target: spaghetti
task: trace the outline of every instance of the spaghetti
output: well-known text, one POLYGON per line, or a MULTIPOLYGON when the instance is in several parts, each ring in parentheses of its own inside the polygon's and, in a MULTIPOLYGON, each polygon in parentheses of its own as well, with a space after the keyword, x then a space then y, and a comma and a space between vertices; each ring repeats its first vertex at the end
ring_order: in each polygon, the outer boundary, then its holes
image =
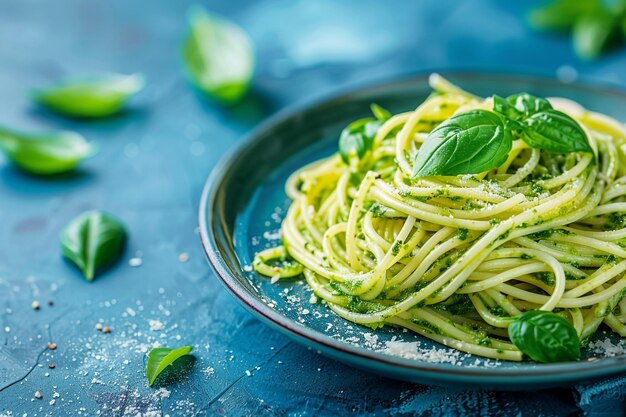
POLYGON ((390 116, 379 128, 367 153, 344 161, 338 153, 293 172, 286 184, 287 195, 293 200, 282 226, 283 246, 258 253, 253 264, 257 272, 277 279, 303 275, 311 289, 337 314, 349 321, 374 328, 387 325, 405 328, 447 346, 480 356, 516 361, 522 360, 522 352, 508 339, 507 328, 513 318, 529 310, 552 311, 570 322, 582 340, 589 337, 603 323, 622 336, 626 336, 626 169, 626 128, 606 115, 591 112, 566 99, 551 99, 552 106, 574 118, 585 132, 594 152, 549 153, 532 147, 522 140, 515 140, 504 164, 481 174, 414 178, 412 162, 431 131, 454 115, 474 109, 491 110, 493 99, 479 99, 433 74, 430 81, 435 92, 413 111, 390 116))

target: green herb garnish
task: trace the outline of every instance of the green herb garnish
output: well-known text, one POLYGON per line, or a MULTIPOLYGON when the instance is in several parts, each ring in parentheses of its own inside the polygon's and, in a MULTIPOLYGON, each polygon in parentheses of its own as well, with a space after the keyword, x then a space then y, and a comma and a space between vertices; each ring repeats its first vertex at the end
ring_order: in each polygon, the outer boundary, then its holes
POLYGON ((92 282, 96 271, 112 264, 120 257, 126 238, 126 231, 121 222, 109 214, 99 211, 89 211, 79 216, 70 222, 63 231, 60 238, 63 256, 72 262, 80 269, 87 280, 92 282))
POLYGON ((522 92, 505 98, 494 96, 493 112, 482 110, 474 110, 458 114, 445 121, 430 133, 416 156, 414 172, 414 177, 446 175, 476 174, 496 168, 505 161, 512 146, 512 137, 519 137, 532 147, 554 153, 587 152, 593 153, 585 133, 578 123, 565 113, 555 110, 547 100, 522 92))
POLYGON ((465 113, 458 114, 443 122, 434 130, 429 135, 417 154, 414 170, 414 177, 445 175, 478 174, 500 166, 505 161, 512 146, 512 140, 509 131, 505 129, 504 120, 497 114, 484 110, 473 110, 465 113))
POLYGON ((522 139, 532 147, 550 152, 559 153, 577 152, 577 151, 593 153, 592 149, 587 140, 586 134, 576 121, 566 114, 556 110, 547 110, 535 114, 524 120, 524 126, 522 132, 522 139))
POLYGON ((553 109, 550 103, 545 99, 536 97, 526 93, 511 95, 505 99, 494 95, 494 111, 500 113, 506 118, 508 126, 512 130, 514 135, 519 136, 529 145, 534 148, 556 153, 566 153, 579 151, 586 152, 593 152, 589 144, 585 133, 578 123, 567 114, 553 109))
POLYGON ((94 148, 79 134, 66 131, 38 134, 20 132, 0 127, 0 148, 11 162, 23 170, 40 175, 53 175, 73 170, 82 160, 94 153, 94 148))
POLYGON ((53 111, 67 116, 83 118, 98 118, 111 116, 121 111, 127 100, 142 89, 145 83, 144 75, 138 74, 129 75, 115 74, 109 74, 95 78, 79 80, 68 80, 51 87, 35 90, 32 95, 33 99, 41 105, 53 111))
POLYGON ((192 349, 191 345, 175 349, 164 347, 154 348, 149 352, 146 367, 146 375, 149 386, 152 386, 161 372, 167 367, 173 364, 178 359, 189 354, 192 349))
POLYGON ((375 118, 366 118, 360 119, 351 123, 342 131, 339 141, 339 152, 344 162, 348 164, 351 156, 354 155, 360 159, 362 159, 368 151, 372 149, 373 142, 379 129, 385 121, 392 117, 390 112, 374 103, 370 106, 375 118))
POLYGON ((537 362, 557 362, 578 360, 580 356, 580 340, 574 327, 565 319, 551 312, 532 310, 516 317, 508 327, 509 339, 526 355, 537 362))
POLYGON ((248 90, 254 71, 254 56, 251 42, 245 32, 234 23, 216 15, 210 14, 200 7, 195 5, 189 13, 189 32, 183 43, 183 60, 189 80, 200 90, 210 97, 222 103, 231 104, 240 100, 248 90))

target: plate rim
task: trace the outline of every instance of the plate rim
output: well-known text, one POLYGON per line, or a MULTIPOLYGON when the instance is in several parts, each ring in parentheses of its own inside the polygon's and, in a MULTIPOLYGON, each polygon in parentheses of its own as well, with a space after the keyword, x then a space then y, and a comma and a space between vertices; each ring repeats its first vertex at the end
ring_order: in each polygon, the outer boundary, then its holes
POLYGON ((261 137, 262 133, 286 122, 302 113, 339 101, 346 100, 352 95, 362 93, 369 89, 379 89, 392 84, 412 82, 425 83, 432 72, 458 79, 496 78, 500 81, 513 80, 529 80, 533 82, 553 85, 558 84, 569 88, 583 90, 597 94, 618 96, 626 101, 626 88, 610 82, 600 82, 589 79, 572 83, 565 83, 545 74, 536 74, 496 71, 454 70, 422 71, 377 80, 346 88, 312 100, 306 100, 287 106, 264 120, 221 157, 211 171, 204 185, 198 209, 198 222, 201 242, 206 256, 217 276, 235 298, 250 312, 294 340, 309 346, 314 345, 333 357, 341 357, 354 364, 356 360, 371 362, 399 373, 413 373, 417 376, 426 376, 436 381, 449 382, 456 379, 471 379, 480 383, 511 382, 509 378, 516 377, 515 383, 531 383, 542 378, 557 382, 572 382, 584 379, 626 373, 626 356, 617 356, 588 361, 540 364, 532 368, 488 368, 484 367, 470 368, 451 364, 426 362, 397 357, 339 341, 318 331, 302 325, 271 308, 242 286, 228 268, 221 253, 214 228, 214 210, 218 202, 217 197, 232 164, 239 155, 261 137))

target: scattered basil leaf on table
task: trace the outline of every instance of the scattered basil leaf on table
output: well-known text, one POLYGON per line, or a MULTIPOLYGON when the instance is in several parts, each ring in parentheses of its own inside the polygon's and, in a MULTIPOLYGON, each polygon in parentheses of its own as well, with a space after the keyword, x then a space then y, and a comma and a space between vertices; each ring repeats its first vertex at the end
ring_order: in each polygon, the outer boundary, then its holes
POLYGON ((532 10, 528 17, 531 26, 539 30, 557 32, 572 32, 572 42, 575 51, 580 58, 587 59, 597 58, 601 53, 620 43, 624 43, 626 33, 623 29, 626 21, 626 1, 622 0, 607 1, 597 0, 557 0, 548 4, 532 10))
POLYGON ((98 118, 111 116, 121 111, 128 99, 141 90, 145 84, 144 76, 140 74, 127 75, 117 74, 108 74, 97 78, 78 80, 68 80, 47 88, 35 90, 32 95, 33 99, 41 105, 57 113, 73 117, 88 118, 98 118))
POLYGON ((178 359, 189 354, 192 350, 192 346, 185 346, 177 349, 173 349, 165 347, 153 348, 148 354, 148 358, 146 368, 146 375, 149 386, 153 385, 159 375, 166 367, 171 365, 178 359))
POLYGON ((580 339, 574 327, 565 319, 553 313, 537 310, 533 310, 516 317, 508 327, 508 333, 511 340, 525 355, 538 362, 560 362, 577 360, 580 356, 580 339))
POLYGON ((95 152, 94 147, 79 134, 66 131, 38 134, 20 132, 0 127, 0 148, 11 162, 20 168, 28 172, 40 175, 53 175, 73 170, 81 161, 95 152))
POLYGON ((530 24, 537 29, 541 30, 556 31, 566 31, 571 29, 579 18, 584 15, 589 13, 593 13, 601 9, 600 1, 596 0, 557 0, 532 10, 528 17, 530 24))
POLYGON ((182 49, 184 65, 189 79, 197 88, 216 101, 228 104, 237 103, 249 89, 254 70, 254 56, 251 42, 245 32, 234 23, 216 15, 210 14, 197 5, 189 12, 189 32, 183 43, 182 49))
POLYGON ((593 152, 591 147, 588 142, 586 134, 577 122, 565 113, 552 109, 536 113, 525 119, 522 123, 524 127, 523 130, 522 139, 532 147, 556 153, 580 152, 593 152))
POLYGON ((432 131, 422 145, 416 157, 413 177, 419 177, 445 175, 475 174, 484 172, 499 166, 505 161, 512 146, 511 136, 500 116, 492 112, 484 110, 474 110, 458 114, 445 121, 432 131))
POLYGON ((577 20, 573 28, 572 37, 573 45, 576 52, 580 57, 587 59, 592 59, 598 57, 609 43, 617 31, 615 16, 608 12, 604 11, 582 16, 577 20))
POLYGON ((80 269, 87 280, 92 282, 96 271, 112 264, 120 257, 126 238, 126 231, 121 222, 109 214, 99 211, 89 211, 72 220, 61 233, 62 255, 72 262, 80 269))
POLYGON ((341 133, 339 141, 339 152, 344 162, 348 164, 351 155, 356 155, 360 160, 364 157, 367 151, 371 150, 375 137, 383 123, 391 117, 391 112, 374 103, 370 106, 375 118, 368 118, 360 119, 349 124, 341 133))

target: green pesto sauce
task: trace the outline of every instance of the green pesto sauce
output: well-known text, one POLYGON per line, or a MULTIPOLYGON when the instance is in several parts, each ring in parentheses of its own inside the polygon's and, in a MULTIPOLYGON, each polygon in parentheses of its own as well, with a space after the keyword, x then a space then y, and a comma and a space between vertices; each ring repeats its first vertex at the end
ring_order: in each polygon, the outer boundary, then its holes
POLYGON ((503 308, 498 305, 496 305, 489 307, 488 305, 487 307, 491 314, 492 314, 499 317, 509 317, 509 315, 503 308))
POLYGON ((607 215, 607 221, 601 226, 605 230, 613 230, 620 229, 626 227, 626 214, 619 214, 614 212, 607 215))
POLYGON ((484 207, 483 205, 471 200, 466 200, 466 201, 463 207, 464 210, 479 210, 483 208, 484 207))
POLYGON ((540 281, 549 286, 553 286, 555 283, 555 278, 554 273, 550 272, 537 272, 532 274, 532 275, 540 281))
POLYGON ((448 312, 454 315, 464 315, 474 311, 474 307, 470 300, 469 296, 465 294, 454 294, 449 298, 453 299, 451 304, 443 304, 439 303, 432 306, 433 309, 448 312))
POLYGON ((350 291, 353 291, 361 287, 363 281, 357 280, 353 281, 347 281, 343 283, 343 286, 350 291))
POLYGON ((349 301, 346 307, 349 311, 361 314, 370 314, 379 312, 386 309, 388 307, 383 304, 377 302, 365 300, 355 296, 349 296, 349 301))
POLYGON ((420 319, 415 318, 411 321, 415 324, 426 329, 431 332, 435 334, 443 335, 444 333, 439 327, 432 323, 428 321, 420 319))
POLYGON ((476 344, 483 346, 491 346, 492 344, 492 342, 490 338, 486 336, 484 337, 475 339, 476 344))
POLYGON ((369 210, 372 212, 373 216, 377 218, 384 217, 385 213, 389 210, 388 209, 387 207, 376 202, 371 205, 371 206, 369 210))

